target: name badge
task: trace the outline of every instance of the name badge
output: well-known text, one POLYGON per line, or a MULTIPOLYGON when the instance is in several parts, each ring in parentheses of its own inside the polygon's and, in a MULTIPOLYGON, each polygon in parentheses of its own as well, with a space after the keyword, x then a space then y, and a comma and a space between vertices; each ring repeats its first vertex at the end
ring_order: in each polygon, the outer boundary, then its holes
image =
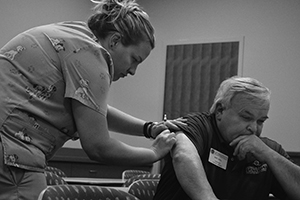
POLYGON ((228 156, 212 148, 211 147, 208 161, 213 164, 225 170, 226 170, 227 166, 228 158, 228 156))

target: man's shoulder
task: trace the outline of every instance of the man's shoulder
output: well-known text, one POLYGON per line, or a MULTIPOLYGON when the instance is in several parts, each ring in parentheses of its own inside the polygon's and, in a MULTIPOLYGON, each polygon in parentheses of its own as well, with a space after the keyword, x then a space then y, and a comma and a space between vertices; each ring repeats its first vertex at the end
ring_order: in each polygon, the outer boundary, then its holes
POLYGON ((208 125, 208 122, 209 124, 212 118, 212 115, 210 113, 206 112, 195 112, 193 113, 188 114, 184 117, 188 120, 188 122, 200 125, 208 125))
POLYGON ((188 125, 182 126, 180 127, 181 129, 187 137, 191 140, 198 150, 199 152, 203 152, 206 148, 211 142, 212 134, 213 130, 212 126, 212 121, 213 119, 211 114, 202 112, 194 112, 196 113, 191 113, 183 117, 187 120, 186 124, 188 125))
POLYGON ((179 127, 183 132, 188 133, 192 133, 196 135, 200 135, 205 134, 211 130, 211 123, 212 119, 210 114, 208 113, 203 113, 198 112, 194 113, 190 113, 183 117, 186 119, 187 119, 186 125, 179 126, 179 127))

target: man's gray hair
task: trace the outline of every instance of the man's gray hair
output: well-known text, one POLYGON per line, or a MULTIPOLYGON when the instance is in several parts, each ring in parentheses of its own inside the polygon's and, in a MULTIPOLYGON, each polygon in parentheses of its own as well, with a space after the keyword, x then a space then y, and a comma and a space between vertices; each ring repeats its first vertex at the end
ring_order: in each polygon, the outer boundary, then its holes
POLYGON ((222 82, 219 88, 215 97, 214 102, 210 109, 210 113, 215 113, 217 105, 217 104, 221 103, 223 106, 228 107, 231 105, 231 101, 234 96, 239 93, 247 94, 251 97, 258 99, 270 101, 270 94, 271 94, 270 90, 257 80, 253 78, 247 77, 242 77, 234 76, 232 77, 227 79, 222 82))

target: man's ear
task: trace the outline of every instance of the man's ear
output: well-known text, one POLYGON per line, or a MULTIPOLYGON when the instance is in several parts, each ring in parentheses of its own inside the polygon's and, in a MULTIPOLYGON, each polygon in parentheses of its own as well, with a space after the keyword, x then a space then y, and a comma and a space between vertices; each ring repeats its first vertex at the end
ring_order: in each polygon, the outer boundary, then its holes
POLYGON ((109 41, 109 46, 112 50, 113 49, 120 43, 121 43, 121 34, 117 32, 113 34, 112 34, 109 41))
POLYGON ((219 116, 220 117, 222 115, 224 110, 225 110, 225 108, 222 103, 218 103, 217 102, 216 107, 215 113, 216 115, 217 120, 219 116))

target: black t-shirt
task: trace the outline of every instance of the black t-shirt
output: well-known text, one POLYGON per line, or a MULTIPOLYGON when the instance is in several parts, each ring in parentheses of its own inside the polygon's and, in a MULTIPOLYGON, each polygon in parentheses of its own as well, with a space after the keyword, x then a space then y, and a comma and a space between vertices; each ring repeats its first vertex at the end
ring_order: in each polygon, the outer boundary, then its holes
MULTIPOLYGON (((240 161, 232 155, 234 149, 231 147, 224 141, 217 128, 214 114, 210 115, 209 113, 194 113, 186 116, 188 126, 181 126, 182 131, 185 133, 195 146, 200 156, 209 182, 212 187, 215 194, 219 199, 248 200, 259 200, 268 199, 269 193, 271 193, 278 198, 283 199, 287 196, 266 163, 261 163, 253 157, 248 157, 244 160, 240 161), (209 157, 210 153, 216 151, 228 158, 226 169, 224 169, 209 162, 209 157)), ((159 184, 155 195, 154 200, 188 200, 190 199, 184 191, 178 181, 175 174, 170 153, 164 158, 164 166, 159 184)), ((278 143, 267 138, 261 138, 267 145, 285 157, 290 158, 278 143)))

